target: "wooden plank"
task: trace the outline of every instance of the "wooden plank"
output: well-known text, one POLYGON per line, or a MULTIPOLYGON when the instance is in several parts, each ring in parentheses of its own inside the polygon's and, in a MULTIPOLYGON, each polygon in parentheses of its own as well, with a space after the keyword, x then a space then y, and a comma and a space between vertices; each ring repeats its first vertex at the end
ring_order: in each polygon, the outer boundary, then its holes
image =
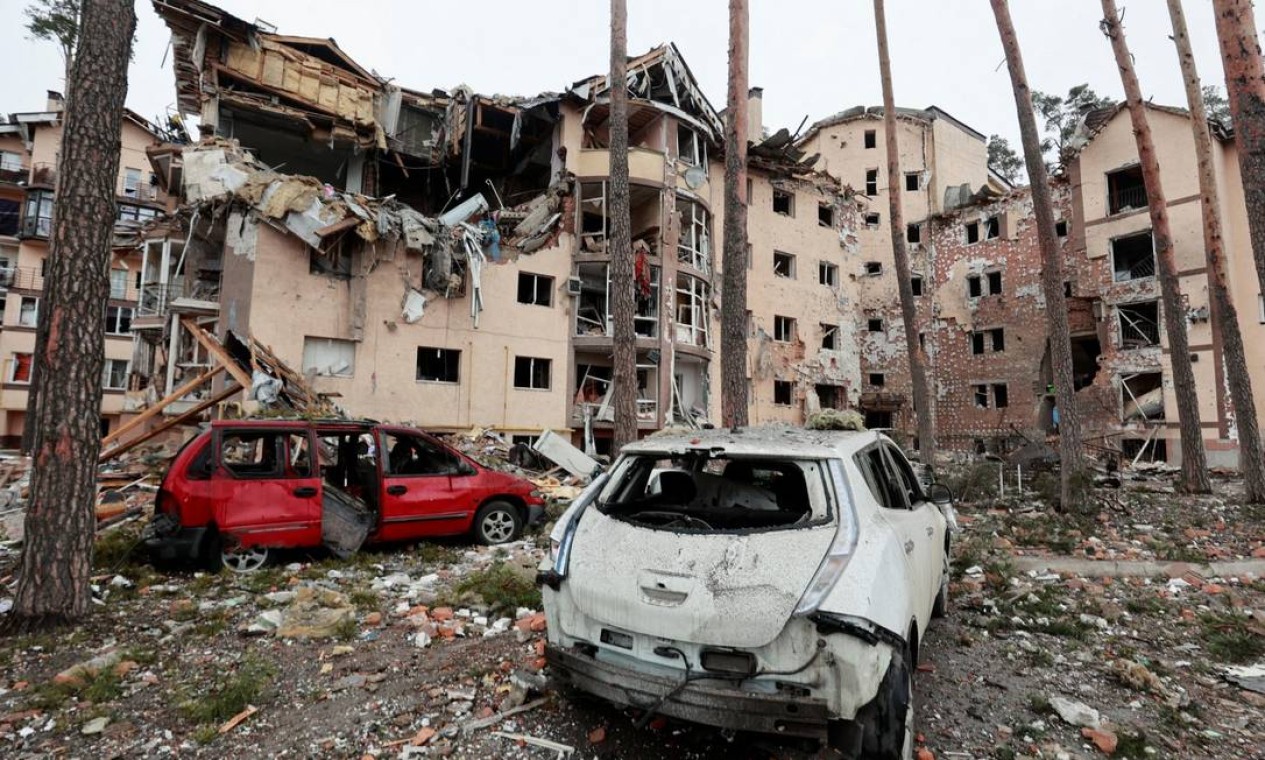
POLYGON ((153 438, 159 434, 171 428, 189 421, 208 408, 225 400, 235 394, 249 388, 235 385, 227 388, 200 403, 189 410, 173 418, 133 440, 118 446, 100 455, 99 462, 106 462, 153 438))
POLYGON ((185 383, 168 395, 145 409, 139 414, 102 439, 101 446, 104 448, 120 438, 126 433, 134 429, 155 416, 172 403, 212 378, 225 368, 221 366, 216 366, 185 383))
POLYGON ((208 352, 211 356, 218 360, 243 388, 249 389, 252 384, 251 378, 236 362, 216 339, 208 334, 192 320, 188 318, 182 318, 181 323, 208 352))

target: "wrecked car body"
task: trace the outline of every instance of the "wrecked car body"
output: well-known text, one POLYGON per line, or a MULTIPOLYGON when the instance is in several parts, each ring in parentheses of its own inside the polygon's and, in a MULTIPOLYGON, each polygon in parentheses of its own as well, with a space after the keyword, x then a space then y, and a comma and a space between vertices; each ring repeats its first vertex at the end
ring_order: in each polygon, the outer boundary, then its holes
POLYGON ((618 705, 671 716, 719 727, 828 741, 849 756, 900 758, 912 748, 911 680, 921 634, 946 605, 950 506, 931 503, 905 457, 888 438, 874 433, 747 429, 654 437, 626 447, 608 476, 590 486, 559 521, 540 574, 549 626, 548 660, 559 680, 618 705))
POLYGON ((487 468, 419 430, 364 421, 242 420, 218 421, 186 444, 173 460, 156 497, 155 516, 146 533, 145 546, 156 560, 191 560, 240 572, 254 571, 267 562, 271 550, 324 547, 343 557, 358 550, 362 544, 407 541, 428 537, 471 534, 476 541, 490 545, 511 542, 544 514, 543 500, 530 481, 487 468))

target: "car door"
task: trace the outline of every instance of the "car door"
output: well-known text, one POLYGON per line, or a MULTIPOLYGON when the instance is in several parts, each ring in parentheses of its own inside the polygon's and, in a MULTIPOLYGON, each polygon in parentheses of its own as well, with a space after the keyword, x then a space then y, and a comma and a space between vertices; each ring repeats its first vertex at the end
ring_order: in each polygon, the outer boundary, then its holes
POLYGON ((469 520, 467 510, 463 509, 461 493, 453 488, 452 478, 458 467, 456 458, 441 445, 416 431, 385 427, 379 431, 378 457, 383 474, 380 499, 381 509, 381 525, 377 538, 388 541, 457 533, 465 529, 469 520))
POLYGON ((925 607, 928 618, 939 583, 943 565, 943 552, 945 523, 937 507, 925 497, 917 477, 905 456, 895 445, 885 442, 882 446, 884 454, 897 487, 903 494, 907 511, 902 519, 907 524, 909 540, 914 546, 910 552, 906 543, 907 554, 910 558, 917 584, 916 596, 919 611, 925 607))
POLYGON ((303 547, 320 545, 321 479, 313 464, 311 432, 305 428, 285 429, 242 426, 216 429, 213 439, 215 463, 212 479, 216 497, 216 522, 221 533, 236 539, 242 546, 303 547))

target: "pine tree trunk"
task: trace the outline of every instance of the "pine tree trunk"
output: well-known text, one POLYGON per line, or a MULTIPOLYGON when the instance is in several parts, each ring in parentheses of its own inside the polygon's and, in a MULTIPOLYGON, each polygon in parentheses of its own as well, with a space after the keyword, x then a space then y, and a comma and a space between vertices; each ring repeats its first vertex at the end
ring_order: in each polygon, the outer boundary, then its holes
POLYGON ((631 247, 627 101, 626 10, 625 0, 611 0, 610 86, 609 209, 608 251, 610 255, 610 293, 613 324, 613 376, 612 383, 614 422, 613 453, 637 438, 636 400, 637 396, 636 356, 634 322, 635 302, 634 298, 635 278, 631 247))
POLYGON ((1212 0, 1226 83, 1226 90, 1235 137, 1240 173, 1246 202, 1247 216, 1253 256, 1261 293, 1265 291, 1265 67, 1262 62, 1252 0, 1212 0))
POLYGON ((902 175, 900 167, 897 134, 897 123, 886 31, 884 0, 874 0, 875 20, 883 95, 888 178, 889 213, 894 262, 911 375, 914 411, 916 415, 920 460, 934 470, 935 459, 934 414, 926 369, 926 356, 918 339, 918 329, 901 202, 902 175))
POLYGON ((1164 316, 1177 405, 1182 462, 1182 488, 1189 493, 1209 493, 1211 489, 1204 448, 1198 405, 1198 393, 1191 364, 1185 312, 1177 271, 1166 200, 1161 183, 1161 172, 1139 84, 1116 8, 1115 0, 1102 0, 1104 18, 1101 25, 1104 33, 1110 40, 1121 77, 1136 140, 1149 208, 1164 316))
POLYGON ((1259 425, 1236 307, 1228 287, 1219 198, 1214 167, 1211 141, 1202 90, 1184 16, 1181 0, 1168 0, 1176 47, 1186 90, 1197 157, 1204 230, 1204 241, 1214 324, 1219 326, 1223 343, 1226 378, 1235 412, 1240 448, 1240 469, 1244 478, 1246 496, 1249 503, 1265 503, 1265 459, 1262 455, 1259 425))
POLYGON ((1059 418, 1058 441, 1060 464, 1060 511, 1082 512, 1089 506, 1084 498, 1085 468, 1080 424, 1073 381, 1073 364, 1068 316, 1064 293, 1064 262, 1056 231, 1052 198, 1021 52, 1006 0, 991 0, 992 6, 1010 73, 1034 207, 1042 265, 1042 287, 1050 330, 1049 341, 1059 418))
POLYGON ((747 199, 748 87, 748 0, 729 0, 730 39, 726 119, 724 193, 724 222, 721 357, 722 420, 725 427, 747 426, 749 420, 748 407, 746 290, 747 286, 747 199))
POLYGON ((108 267, 115 216, 123 107, 127 90, 127 68, 136 18, 132 0, 85 0, 82 9, 80 42, 72 73, 73 93, 65 116, 44 300, 48 316, 47 344, 36 355, 37 435, 21 569, 11 617, 5 624, 11 630, 27 630, 82 618, 89 610, 97 460, 99 454, 105 307, 108 296, 108 267))

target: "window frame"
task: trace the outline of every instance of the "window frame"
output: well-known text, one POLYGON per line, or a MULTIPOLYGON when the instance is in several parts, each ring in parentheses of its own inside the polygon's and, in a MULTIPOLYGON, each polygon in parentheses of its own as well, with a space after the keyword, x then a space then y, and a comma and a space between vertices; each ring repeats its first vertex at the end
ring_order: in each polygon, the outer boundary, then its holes
POLYGON ((516 297, 519 304, 549 308, 553 307, 553 299, 555 278, 549 275, 544 275, 531 272, 519 271, 518 276, 517 293, 516 297), (524 285, 530 280, 531 300, 523 300, 524 292, 524 285), (543 292, 544 302, 540 300, 542 293, 542 280, 544 284, 543 292))
POLYGON ((797 335, 797 318, 774 314, 774 342, 783 343, 791 343, 795 342, 797 335), (783 335, 787 337, 778 337, 783 335))
POLYGON ((130 373, 130 362, 127 360, 106 358, 103 363, 103 369, 102 386, 104 390, 127 390, 128 377, 130 373), (121 383, 113 386, 110 382, 113 376, 112 370, 118 367, 121 363, 122 367, 121 378, 121 383))
MULTIPOLYGON (((416 383, 430 383, 450 385, 458 385, 461 381, 461 368, 462 350, 436 346, 418 346, 416 360, 416 383), (422 377, 422 351, 435 351, 438 355, 435 360, 437 361, 449 354, 455 355, 455 361, 451 364, 454 370, 453 379, 433 378, 422 377)), ((449 367, 449 363, 445 360, 444 365, 446 371, 449 367)))
POLYGON ((514 366, 512 382, 514 390, 552 391, 552 358, 543 357, 521 356, 515 355, 514 360, 514 366), (545 386, 535 385, 538 367, 543 363, 545 380, 545 386), (528 384, 522 386, 519 382, 520 369, 524 366, 528 384))

